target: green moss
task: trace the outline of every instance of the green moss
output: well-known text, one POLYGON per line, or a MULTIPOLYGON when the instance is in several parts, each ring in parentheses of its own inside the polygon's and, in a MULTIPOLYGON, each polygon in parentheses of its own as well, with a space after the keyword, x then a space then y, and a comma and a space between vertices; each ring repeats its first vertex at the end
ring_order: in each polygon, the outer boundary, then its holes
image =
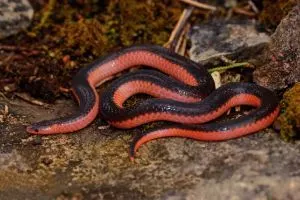
POLYGON ((128 46, 137 43, 153 43, 163 45, 168 39, 169 35, 180 15, 181 11, 179 4, 176 2, 172 2, 167 5, 162 3, 158 0, 146 1, 131 0, 121 1, 112 0, 114 1, 110 1, 105 14, 101 16, 105 19, 107 27, 107 35, 114 37, 111 39, 117 39, 120 45, 124 46, 128 46))
POLYGON ((103 12, 94 15, 93 18, 88 19, 84 18, 75 23, 70 20, 70 17, 62 26, 59 36, 66 39, 68 47, 73 48, 80 45, 80 53, 82 54, 87 52, 87 50, 92 48, 92 54, 96 56, 104 54, 108 49, 142 43, 149 43, 162 45, 166 42, 174 26, 180 15, 181 11, 179 3, 172 2, 167 5, 158 0, 146 1, 131 0, 123 1, 111 0, 107 5, 103 12))
POLYGON ((97 56, 101 55, 103 51, 107 49, 110 45, 108 43, 108 38, 104 35, 103 31, 103 27, 97 19, 81 19, 76 22, 69 22, 64 24, 60 29, 58 35, 64 39, 64 47, 71 49, 76 49, 76 53, 81 55, 87 52, 89 52, 97 56))
POLYGON ((31 33, 35 33, 34 34, 40 30, 41 28, 46 27, 49 25, 49 21, 48 20, 53 13, 53 11, 57 2, 55 1, 57 0, 49 0, 49 2, 40 13, 41 14, 40 18, 40 22, 33 28, 33 32, 31 33))
POLYGON ((300 131, 299 133, 300 127, 300 83, 296 83, 293 88, 292 88, 285 93, 284 96, 283 100, 281 102, 282 113, 281 114, 278 119, 277 119, 280 125, 280 132, 281 136, 284 140, 288 141, 296 137, 299 137, 300 131))
POLYGON ((44 38, 46 44, 50 44, 53 46, 49 50, 56 59, 61 60, 66 54, 78 60, 82 61, 81 57, 93 56, 83 60, 88 62, 114 49, 135 44, 148 43, 162 45, 168 41, 169 36, 181 13, 181 4, 176 1, 167 1, 164 3, 158 0, 144 1, 132 0, 120 1, 116 0, 106 1, 95 1, 99 3, 97 4, 93 1, 87 1, 80 6, 68 3, 68 1, 59 1, 51 0, 38 14, 40 18, 39 22, 33 29, 35 34, 44 38), (48 33, 43 36, 44 31, 48 33))
MULTIPOLYGON (((32 49, 36 49, 42 52, 39 56, 40 59, 35 58, 35 64, 38 68, 37 74, 31 74, 27 76, 22 76, 25 82, 31 86, 30 76, 33 76, 41 78, 50 84, 56 83, 54 88, 59 88, 56 86, 69 87, 69 82, 77 70, 101 56, 107 54, 125 46, 136 44, 156 44, 161 45, 167 42, 172 31, 182 11, 182 4, 177 1, 165 0, 167 1, 153 0, 148 1, 130 0, 123 1, 115 0, 108 0, 64 1, 50 0, 44 3, 44 7, 36 11, 31 30, 26 35, 32 49), (55 78, 49 79, 49 75, 55 78)), ((42 91, 38 90, 36 97, 41 96, 42 91)), ((59 91, 59 94, 65 95, 65 93, 59 91)))

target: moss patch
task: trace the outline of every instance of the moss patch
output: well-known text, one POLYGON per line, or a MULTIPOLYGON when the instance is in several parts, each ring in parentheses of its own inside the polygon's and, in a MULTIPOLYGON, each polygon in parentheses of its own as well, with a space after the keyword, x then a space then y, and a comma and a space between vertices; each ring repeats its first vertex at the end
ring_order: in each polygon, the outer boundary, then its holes
MULTIPOLYGON (((32 27, 27 31, 1 41, 5 45, 12 46, 14 50, 9 49, 4 51, 0 56, 0 60, 3 60, 3 66, 0 70, 0 80, 5 80, 12 84, 15 91, 28 93, 33 97, 41 99, 50 103, 58 98, 71 96, 66 89, 70 87, 70 81, 79 69, 85 66, 101 56, 109 53, 123 47, 135 44, 149 43, 161 45, 167 42, 168 38, 182 11, 184 4, 177 1, 168 0, 164 1, 154 0, 146 1, 130 0, 126 1, 110 0, 63 1, 51 0, 44 3, 31 2, 36 12, 32 23, 32 27)), ((5 95, 10 96, 4 89, 5 84, 0 84, 0 91, 5 93, 5 95)))
POLYGON ((300 83, 296 83, 293 88, 292 88, 285 93, 284 96, 283 101, 282 99, 281 104, 282 112, 278 119, 278 121, 280 125, 280 132, 281 136, 284 140, 288 141, 296 137, 299 137, 300 123, 300 83))

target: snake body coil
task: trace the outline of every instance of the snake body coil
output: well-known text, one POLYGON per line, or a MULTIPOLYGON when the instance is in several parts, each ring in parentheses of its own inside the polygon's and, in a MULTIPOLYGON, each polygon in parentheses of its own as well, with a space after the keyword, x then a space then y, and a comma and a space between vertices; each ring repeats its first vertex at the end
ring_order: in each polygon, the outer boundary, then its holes
POLYGON ((39 122, 27 127, 27 131, 34 134, 50 134, 74 132, 85 127, 93 121, 97 115, 100 107, 100 116, 114 126, 120 128, 131 128, 145 123, 159 120, 170 121, 179 123, 154 129, 146 133, 141 134, 135 138, 130 151, 132 157, 139 146, 146 142, 157 138, 174 136, 213 141, 231 139, 255 132, 269 126, 277 116, 279 112, 278 100, 275 94, 267 89, 257 85, 248 83, 231 83, 214 90, 214 83, 210 75, 205 68, 196 63, 159 46, 145 45, 126 48, 102 58, 83 69, 73 78, 72 87, 73 92, 79 103, 79 111, 72 116, 58 119, 39 122), (142 70, 126 75, 113 83, 102 95, 100 100, 95 88, 97 84, 125 70, 138 65, 144 65, 163 72, 151 70, 142 70), (236 119, 223 122, 198 125, 212 120, 220 116, 233 106, 249 105, 257 108, 249 114, 236 119), (146 93, 158 98, 146 100, 132 108, 124 108, 123 103, 131 96, 138 93, 146 93))

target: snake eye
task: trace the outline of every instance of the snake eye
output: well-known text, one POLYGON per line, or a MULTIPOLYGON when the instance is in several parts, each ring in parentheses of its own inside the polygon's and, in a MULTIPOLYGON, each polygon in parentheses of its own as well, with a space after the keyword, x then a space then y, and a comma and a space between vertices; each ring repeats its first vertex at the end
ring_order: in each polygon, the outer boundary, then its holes
POLYGON ((38 129, 34 129, 34 130, 37 134, 39 131, 38 129))

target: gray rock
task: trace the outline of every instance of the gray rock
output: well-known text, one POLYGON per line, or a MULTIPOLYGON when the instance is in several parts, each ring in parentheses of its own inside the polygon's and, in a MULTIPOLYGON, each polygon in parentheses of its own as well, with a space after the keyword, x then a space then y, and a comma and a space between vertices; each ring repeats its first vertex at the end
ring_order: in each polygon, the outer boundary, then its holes
POLYGON ((17 33, 22 30, 26 29, 29 25, 33 17, 33 13, 34 13, 33 9, 30 4, 27 0, 1 0, 0 3, 0 39, 4 38, 17 33))
POLYGON ((222 56, 227 56, 233 59, 247 59, 261 51, 264 46, 271 40, 268 35, 264 33, 258 32, 255 27, 255 24, 250 21, 244 21, 239 23, 218 21, 219 22, 211 22, 207 24, 195 26, 191 29, 189 36, 191 43, 191 48, 189 51, 190 58, 195 61, 199 63, 206 64, 218 64, 222 56))
POLYGON ((272 40, 268 49, 264 53, 261 59, 264 64, 260 67, 254 72, 254 80, 256 83, 274 90, 275 89, 281 89, 285 88, 294 83, 300 81, 300 1, 281 22, 278 26, 275 32, 272 36, 272 40))

